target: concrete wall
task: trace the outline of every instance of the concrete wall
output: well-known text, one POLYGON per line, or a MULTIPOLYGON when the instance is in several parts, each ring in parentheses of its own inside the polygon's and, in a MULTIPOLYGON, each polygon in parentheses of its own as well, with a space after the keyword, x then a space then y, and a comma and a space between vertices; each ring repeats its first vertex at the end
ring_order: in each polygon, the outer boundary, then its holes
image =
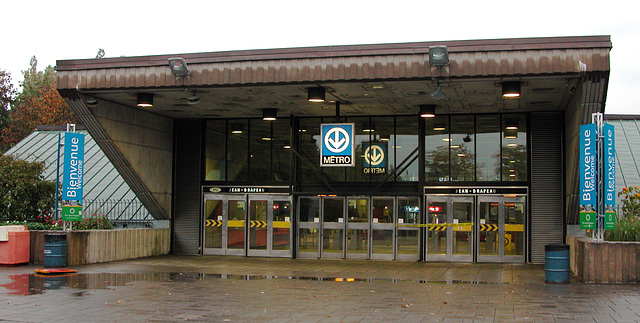
POLYGON ((74 266, 88 264, 114 261, 170 254, 170 229, 126 229, 124 230, 95 230, 63 232, 59 231, 30 231, 31 236, 30 247, 30 264, 44 264, 44 235, 66 233, 67 253, 67 266, 74 266))

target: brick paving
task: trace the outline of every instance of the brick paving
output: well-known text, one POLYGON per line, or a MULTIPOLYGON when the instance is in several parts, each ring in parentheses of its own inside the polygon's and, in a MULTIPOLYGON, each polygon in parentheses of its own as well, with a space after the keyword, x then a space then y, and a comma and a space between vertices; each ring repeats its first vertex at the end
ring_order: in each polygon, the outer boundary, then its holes
POLYGON ((599 322, 640 322, 640 287, 624 285, 589 285, 574 281, 560 285, 544 283, 544 266, 534 265, 433 263, 224 257, 209 256, 166 256, 76 267, 80 273, 66 277, 39 277, 33 274, 33 266, 0 268, 0 322, 177 322, 192 321, 215 322, 367 322, 374 321, 437 322, 553 322, 560 321, 599 322))

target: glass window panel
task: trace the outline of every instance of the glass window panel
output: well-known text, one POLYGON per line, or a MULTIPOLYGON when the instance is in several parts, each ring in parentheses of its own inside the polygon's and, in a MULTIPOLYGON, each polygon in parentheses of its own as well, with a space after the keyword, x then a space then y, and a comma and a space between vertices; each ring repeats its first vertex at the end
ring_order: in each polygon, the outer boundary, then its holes
POLYGON ((451 118, 451 127, 450 154, 450 175, 451 181, 475 181, 475 124, 473 115, 453 115, 451 118))
POLYGON ((290 160, 291 155, 290 138, 290 119, 280 119, 271 122, 273 127, 272 156, 272 168, 271 166, 272 181, 279 182, 284 182, 289 181, 290 175, 290 160))
POLYGON ((425 177, 426 181, 437 181, 435 182, 449 181, 449 142, 451 139, 449 133, 449 116, 436 116, 435 118, 425 118, 425 177))
POLYGON ((205 221, 205 248, 222 248, 222 227, 221 223, 223 219, 223 200, 206 200, 205 211, 207 216, 206 220, 214 220, 212 221, 205 221))
POLYGON ((299 200, 299 211, 300 209, 299 216, 300 222, 314 222, 319 223, 320 202, 320 198, 307 198, 301 197, 299 200))
POLYGON ((236 180, 246 180, 248 173, 248 160, 249 156, 248 151, 248 137, 249 139, 248 131, 248 120, 229 120, 229 124, 238 125, 238 126, 242 125, 244 131, 232 131, 235 133, 229 133, 228 138, 227 165, 228 163, 227 176, 227 180, 233 181, 236 180))
POLYGON ((271 144, 273 140, 271 132, 271 127, 273 122, 259 119, 253 119, 249 121, 250 123, 250 167, 249 178, 253 181, 268 181, 270 176, 271 171, 270 167, 271 163, 271 144))
POLYGON ((369 212, 368 198, 348 198, 348 217, 350 223, 357 222, 363 222, 365 223, 369 221, 368 210, 369 212))
POLYGON ((372 117, 372 124, 375 125, 374 131, 370 132, 372 145, 365 144, 363 158, 364 164, 363 172, 370 172, 370 177, 372 181, 383 181, 393 169, 393 151, 394 117, 372 117), (367 149, 369 149, 368 163, 366 157, 367 149), (370 149, 371 146, 380 147, 380 149, 370 149))
POLYGON ((225 151, 226 147, 225 144, 226 120, 210 120, 206 122, 205 147, 205 180, 210 181, 216 181, 225 180, 225 151))
POLYGON ((390 168, 400 168, 395 179, 398 181, 418 181, 418 158, 419 152, 416 150, 418 146, 418 118, 414 116, 404 116, 402 117, 396 117, 396 135, 392 138, 391 145, 393 149, 389 149, 390 154, 390 168))
POLYGON ((300 162, 300 179, 304 182, 318 182, 321 180, 318 176, 320 173, 320 150, 321 146, 320 125, 322 121, 320 118, 303 118, 299 120, 298 134, 299 142, 299 152, 302 156, 302 160, 300 162))
POLYGON ((394 207, 392 198, 374 198, 372 203, 373 203, 372 207, 373 211, 372 218, 372 223, 393 223, 394 217, 394 207))
POLYGON ((322 200, 324 205, 323 210, 323 222, 344 222, 344 218, 343 207, 344 200, 341 198, 326 198, 322 200))
POLYGON ((372 232, 372 254, 382 254, 391 255, 393 252, 393 240, 394 230, 377 230, 373 229, 372 232))
POLYGON ((397 251, 398 255, 418 255, 419 251, 419 230, 397 230, 397 251))
POLYGON ((298 248, 301 253, 308 252, 317 253, 319 249, 318 239, 319 241, 318 229, 306 228, 299 228, 299 244, 298 248))
POLYGON ((503 115, 502 130, 503 130, 502 151, 502 181, 527 181, 527 162, 526 129, 526 116, 523 114, 515 114, 513 115, 503 115))
POLYGON ((416 224, 420 222, 419 215, 419 198, 415 197, 411 197, 407 198, 398 198, 398 217, 397 224, 416 224))
MULTIPOLYGON (((353 117, 347 119, 346 123, 354 123, 355 131, 354 141, 355 153, 355 167, 346 167, 347 177, 347 181, 370 181, 370 174, 366 174, 363 170, 363 162, 364 150, 375 133, 375 124, 370 125, 368 117, 353 117)), ((338 180, 340 172, 339 171, 336 175, 330 176, 331 180, 338 180)))
POLYGON ((501 145, 500 130, 500 115, 476 115, 476 145, 478 148, 476 154, 476 181, 500 181, 501 171, 501 166, 500 149, 501 145))

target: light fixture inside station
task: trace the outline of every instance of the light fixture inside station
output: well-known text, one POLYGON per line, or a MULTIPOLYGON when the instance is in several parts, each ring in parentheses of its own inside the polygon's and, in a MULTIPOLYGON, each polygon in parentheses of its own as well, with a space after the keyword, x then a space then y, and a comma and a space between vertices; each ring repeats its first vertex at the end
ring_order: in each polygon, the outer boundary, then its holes
POLYGON ((175 57, 177 58, 169 58, 168 61, 171 72, 176 76, 186 76, 190 74, 190 71, 184 59, 179 57, 175 57))
POLYGON ((521 82, 517 81, 508 81, 502 83, 502 97, 507 99, 512 98, 519 98, 521 95, 521 82))
POLYGON ((419 105, 420 113, 420 117, 425 118, 431 118, 435 117, 435 110, 436 106, 434 105, 419 105))
POLYGON ((307 89, 308 93, 308 101, 311 102, 325 102, 325 88, 323 87, 313 87, 307 89))
POLYGON ((277 119, 277 109, 273 108, 266 108, 262 110, 263 114, 263 120, 268 121, 273 121, 277 119))
POLYGON ((137 106, 140 107, 153 107, 154 96, 153 93, 138 93, 137 96, 137 106))

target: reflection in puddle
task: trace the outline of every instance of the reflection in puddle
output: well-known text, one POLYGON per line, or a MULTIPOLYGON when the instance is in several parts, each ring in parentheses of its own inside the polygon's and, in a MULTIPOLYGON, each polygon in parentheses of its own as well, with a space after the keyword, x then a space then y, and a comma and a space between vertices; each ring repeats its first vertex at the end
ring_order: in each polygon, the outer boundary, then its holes
MULTIPOLYGON (((54 290, 64 288, 69 288, 85 290, 96 289, 109 289, 115 286, 130 286, 134 282, 144 281, 149 282, 189 282, 207 280, 222 279, 251 281, 269 279, 283 279, 328 282, 381 282, 404 283, 439 284, 501 284, 503 283, 472 281, 450 280, 435 281, 404 279, 361 278, 341 277, 286 276, 264 275, 211 274, 191 272, 181 273, 107 273, 81 274, 77 273, 60 275, 23 274, 9 276, 12 282, 0 286, 8 290, 10 295, 27 295, 42 294, 47 290, 54 290)), ((73 292, 71 295, 80 297, 84 295, 86 291, 73 292)))

